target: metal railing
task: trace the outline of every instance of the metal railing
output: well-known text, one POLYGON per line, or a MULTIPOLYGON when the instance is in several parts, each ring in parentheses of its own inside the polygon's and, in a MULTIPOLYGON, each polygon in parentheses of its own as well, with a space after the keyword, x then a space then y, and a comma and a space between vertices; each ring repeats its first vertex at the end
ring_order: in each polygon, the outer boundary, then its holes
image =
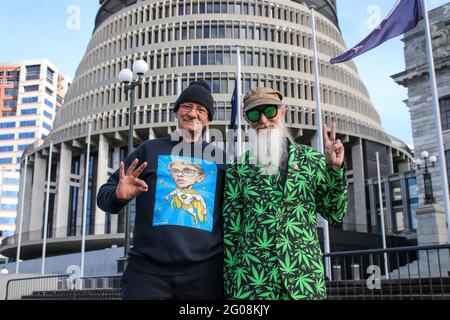
MULTIPOLYGON (((334 300, 338 299, 351 300, 366 299, 373 300, 429 300, 450 300, 450 244, 445 245, 402 247, 394 248, 325 253, 324 258, 330 258, 332 269, 332 278, 326 282, 328 299, 334 300)), ((86 277, 74 282, 70 275, 8 280, 6 295, 7 300, 27 299, 44 300, 107 300, 120 299, 121 281, 121 276, 86 277)))
POLYGON ((76 280, 72 280, 70 276, 65 275, 63 276, 49 276, 36 278, 14 279, 8 281, 6 291, 6 300, 116 300, 121 298, 120 292, 121 290, 121 276, 87 277, 76 280))
POLYGON ((327 282, 327 291, 328 299, 450 299, 450 261, 449 256, 450 244, 431 246, 418 246, 342 252, 326 253, 323 258, 329 257, 332 269, 332 280, 327 282))
MULTIPOLYGON (((92 225, 87 228, 87 236, 94 235, 118 235, 124 233, 124 223, 112 223, 108 225, 104 224, 100 224, 92 225)), ((82 225, 76 225, 78 226, 70 227, 53 228, 49 230, 47 240, 56 239, 66 239, 72 237, 82 237, 82 225)), ((43 240, 43 233, 42 229, 22 233, 22 242, 40 241, 43 240)), ((18 234, 2 239, 1 245, 5 246, 8 245, 14 245, 18 244, 18 234)))

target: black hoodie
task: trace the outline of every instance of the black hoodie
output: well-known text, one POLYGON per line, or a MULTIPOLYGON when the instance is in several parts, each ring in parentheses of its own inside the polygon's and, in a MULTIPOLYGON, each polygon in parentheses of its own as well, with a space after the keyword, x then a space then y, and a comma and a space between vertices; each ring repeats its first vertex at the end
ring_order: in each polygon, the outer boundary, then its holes
MULTIPOLYGON (((149 163, 139 178, 147 183, 148 191, 139 195, 136 199, 136 213, 133 237, 133 246, 129 254, 129 265, 143 272, 162 275, 188 274, 201 269, 223 258, 222 223, 221 213, 226 165, 214 163, 214 156, 224 157, 222 149, 211 150, 213 145, 205 143, 189 143, 174 141, 167 137, 144 142, 125 160, 125 173, 135 158, 139 159, 139 166, 144 162, 149 163)), ((105 212, 116 214, 120 212, 127 203, 116 198, 116 190, 119 180, 119 169, 109 179, 100 189, 97 196, 97 205, 105 212)))

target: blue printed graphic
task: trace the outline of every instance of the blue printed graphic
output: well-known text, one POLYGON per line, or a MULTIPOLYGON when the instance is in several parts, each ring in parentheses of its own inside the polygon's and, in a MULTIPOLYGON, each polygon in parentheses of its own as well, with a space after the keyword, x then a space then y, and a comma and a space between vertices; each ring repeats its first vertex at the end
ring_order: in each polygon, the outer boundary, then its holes
POLYGON ((176 156, 164 155, 158 157, 158 161, 157 180, 154 213, 153 226, 164 226, 171 225, 195 228, 212 232, 214 217, 214 209, 217 173, 217 167, 215 163, 202 160, 176 156))

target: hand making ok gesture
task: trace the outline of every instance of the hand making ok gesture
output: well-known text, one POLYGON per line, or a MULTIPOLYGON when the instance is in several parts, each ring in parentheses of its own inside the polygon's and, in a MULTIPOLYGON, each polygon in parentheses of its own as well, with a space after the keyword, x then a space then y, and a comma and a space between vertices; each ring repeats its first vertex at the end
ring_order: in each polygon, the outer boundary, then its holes
POLYGON ((117 199, 124 201, 129 201, 139 196, 143 192, 148 192, 148 187, 145 181, 139 179, 139 177, 146 167, 148 162, 144 162, 137 170, 136 167, 139 163, 139 159, 135 159, 128 169, 125 175, 124 162, 121 162, 120 167, 120 178, 119 183, 116 189, 116 195, 117 199))
POLYGON ((335 170, 339 169, 342 166, 344 158, 344 147, 340 139, 336 139, 336 124, 334 121, 332 125, 330 137, 328 135, 328 129, 326 124, 323 125, 323 133, 324 151, 327 165, 331 167, 335 170))

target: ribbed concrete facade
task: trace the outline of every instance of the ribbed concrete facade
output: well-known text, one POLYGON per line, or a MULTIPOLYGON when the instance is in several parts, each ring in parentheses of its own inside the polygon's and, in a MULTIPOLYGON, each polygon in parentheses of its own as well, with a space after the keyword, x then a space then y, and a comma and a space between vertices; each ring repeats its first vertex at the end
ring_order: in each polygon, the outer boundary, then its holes
MULTIPOLYGON (((231 100, 235 79, 236 46, 240 47, 242 64, 242 93, 255 86, 269 86, 282 91, 288 111, 286 120, 295 140, 307 144, 314 144, 315 120, 314 81, 312 63, 312 32, 308 7, 295 1, 144 1, 105 1, 97 19, 98 23, 66 98, 64 107, 56 119, 55 128, 42 145, 35 146, 30 152, 29 174, 34 177, 32 192, 25 192, 25 241, 32 256, 32 246, 41 244, 44 201, 45 175, 38 169, 47 166, 50 141, 55 142, 51 188, 54 202, 49 231, 53 230, 48 250, 56 254, 74 249, 66 239, 80 239, 80 230, 84 187, 88 122, 93 121, 91 168, 89 176, 88 209, 88 249, 100 248, 111 244, 111 240, 120 246, 123 242, 124 214, 108 215, 95 206, 96 191, 116 169, 126 153, 129 105, 117 77, 121 68, 130 68, 134 60, 143 59, 149 63, 150 70, 145 76, 143 88, 137 92, 134 140, 136 144, 152 138, 166 136, 176 128, 172 108, 180 81, 182 89, 192 81, 205 78, 210 84, 216 101, 215 117, 211 127, 226 133, 231 111, 231 100)), ((373 150, 380 151, 383 175, 410 169, 411 153, 405 145, 389 137, 382 128, 379 116, 374 107, 353 63, 329 65, 330 58, 344 52, 346 48, 335 19, 330 18, 336 10, 334 1, 316 1, 328 5, 317 13, 317 22, 323 117, 328 124, 337 121, 338 137, 345 142, 351 199, 345 225, 355 231, 367 232, 371 220, 367 210, 366 179, 374 177, 375 163, 373 150)), ((2 251, 13 257, 14 241, 12 237, 2 251)))

